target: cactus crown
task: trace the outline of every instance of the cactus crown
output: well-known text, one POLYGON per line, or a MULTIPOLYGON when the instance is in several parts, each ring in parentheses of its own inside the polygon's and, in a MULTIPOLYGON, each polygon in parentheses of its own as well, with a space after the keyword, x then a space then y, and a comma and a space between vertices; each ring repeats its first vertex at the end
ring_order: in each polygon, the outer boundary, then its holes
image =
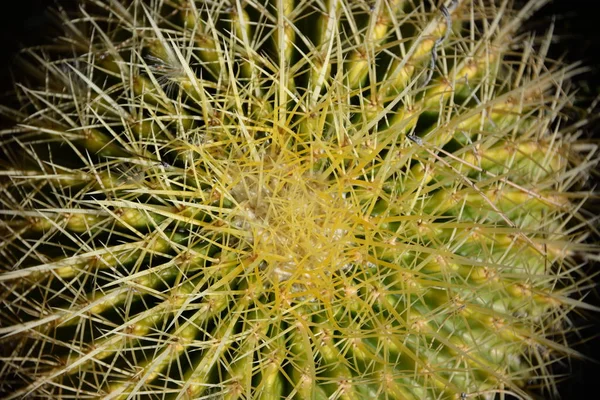
POLYGON ((585 243, 595 220, 584 210, 585 182, 598 157, 596 146, 578 140, 585 116, 571 124, 569 111, 574 96, 565 82, 581 70, 545 59, 549 36, 536 52, 532 37, 515 35, 518 27, 543 2, 533 1, 516 11, 510 1, 450 1, 435 9, 411 0, 348 1, 344 0, 155 0, 84 0, 76 16, 59 11, 65 34, 51 45, 25 51, 22 59, 30 80, 18 87, 21 108, 2 111, 16 121, 14 127, 1 133, 1 241, 0 390, 6 398, 199 399, 490 399, 508 394, 530 399, 534 389, 555 395, 555 381, 549 368, 556 360, 576 354, 564 340, 570 309, 585 306, 579 295, 591 279, 578 273, 597 250, 585 243))

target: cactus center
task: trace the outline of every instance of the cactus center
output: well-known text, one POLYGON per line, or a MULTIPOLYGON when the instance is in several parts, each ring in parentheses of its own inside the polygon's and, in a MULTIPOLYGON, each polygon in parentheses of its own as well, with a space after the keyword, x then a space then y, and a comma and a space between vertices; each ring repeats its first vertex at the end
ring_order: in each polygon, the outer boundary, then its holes
POLYGON ((350 233, 356 231, 352 227, 359 221, 360 211, 347 200, 341 185, 312 171, 310 162, 280 155, 275 159, 262 160, 255 165, 243 165, 236 175, 242 177, 233 187, 230 193, 237 203, 234 221, 236 227, 243 230, 253 254, 260 258, 261 268, 273 283, 292 282, 295 287, 316 288, 328 285, 333 274, 347 268, 362 258, 356 238, 350 233))

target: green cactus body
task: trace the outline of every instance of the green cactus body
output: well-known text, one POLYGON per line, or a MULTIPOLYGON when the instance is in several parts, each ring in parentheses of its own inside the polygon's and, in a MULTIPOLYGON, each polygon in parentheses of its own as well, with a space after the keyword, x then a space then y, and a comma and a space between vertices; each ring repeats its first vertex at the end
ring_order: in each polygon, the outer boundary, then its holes
POLYGON ((583 242, 592 231, 584 208, 586 179, 597 160, 596 146, 577 140, 583 122, 569 123, 567 109, 573 98, 564 83, 579 70, 546 60, 526 37, 514 35, 519 25, 542 3, 534 1, 515 11, 509 1, 456 1, 431 9, 411 0, 241 0, 231 2, 191 0, 85 0, 75 16, 61 11, 65 33, 55 44, 23 52, 29 78, 17 89, 21 107, 9 113, 16 124, 0 136, 1 219, 0 391, 5 398, 90 399, 485 399, 556 394, 550 365, 575 353, 564 340, 569 309, 586 306, 579 293, 591 280, 578 272, 597 250, 583 242))

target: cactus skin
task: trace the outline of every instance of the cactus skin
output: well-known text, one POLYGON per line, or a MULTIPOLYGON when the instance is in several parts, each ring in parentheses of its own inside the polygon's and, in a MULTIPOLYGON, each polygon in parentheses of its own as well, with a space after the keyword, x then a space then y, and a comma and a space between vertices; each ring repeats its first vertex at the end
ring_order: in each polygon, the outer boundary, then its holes
POLYGON ((191 1, 85 0, 76 16, 61 13, 66 34, 53 45, 24 52, 29 80, 17 88, 22 108, 2 111, 16 121, 0 138, 1 225, 0 392, 5 399, 484 399, 557 395, 552 364, 577 354, 566 343, 569 310, 590 308, 581 297, 591 278, 581 274, 582 266, 598 252, 584 241, 594 229, 584 208, 586 180, 597 161, 597 147, 578 139, 583 120, 569 122, 567 80, 579 70, 546 60, 527 37, 514 37, 517 27, 543 2, 535 1, 516 11, 509 2, 448 2, 440 9, 429 9, 411 0, 346 1, 336 0, 191 1))

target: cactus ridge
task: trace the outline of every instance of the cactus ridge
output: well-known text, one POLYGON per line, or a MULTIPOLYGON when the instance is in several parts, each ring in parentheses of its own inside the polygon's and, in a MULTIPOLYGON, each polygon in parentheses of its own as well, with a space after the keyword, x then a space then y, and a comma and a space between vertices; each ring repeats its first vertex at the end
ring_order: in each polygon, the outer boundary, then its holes
POLYGON ((596 146, 580 139, 585 113, 573 117, 575 95, 567 82, 582 69, 547 59, 549 39, 517 34, 519 27, 544 1, 532 1, 517 10, 511 1, 449 1, 435 9, 411 0, 348 1, 344 0, 110 0, 84 0, 75 14, 57 11, 65 33, 50 45, 24 50, 21 63, 28 78, 16 87, 20 108, 1 110, 15 125, 0 132, 0 360, 0 394, 5 399, 39 398, 58 399, 485 399, 557 395, 553 364, 578 355, 567 343, 570 310, 594 309, 582 297, 592 278, 581 273, 584 263, 597 258, 598 249, 587 242, 596 220, 586 209, 587 179, 599 160, 596 146))

